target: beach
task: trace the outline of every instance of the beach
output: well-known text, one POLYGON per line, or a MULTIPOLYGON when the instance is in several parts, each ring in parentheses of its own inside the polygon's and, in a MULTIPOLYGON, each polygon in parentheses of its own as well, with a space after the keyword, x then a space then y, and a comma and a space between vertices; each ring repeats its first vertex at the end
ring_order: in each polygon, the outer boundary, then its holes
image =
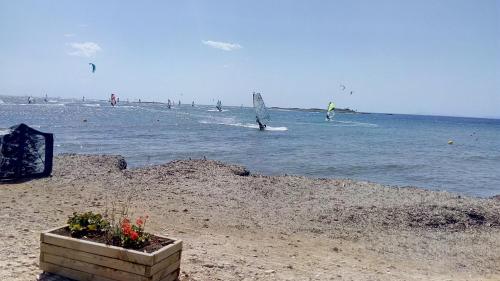
POLYGON ((0 280, 35 280, 41 272, 38 268, 39 242, 40 232, 63 224, 73 212, 95 211, 103 213, 113 207, 129 204, 134 216, 148 215, 147 231, 179 238, 184 241, 180 280, 500 280, 500 200, 467 197, 445 192, 438 192, 415 188, 401 188, 344 179, 318 179, 295 176, 265 176, 254 174, 243 167, 210 160, 179 160, 160 165, 126 169, 126 161, 121 156, 110 156, 65 154, 57 156, 52 177, 17 183, 2 184, 0 190, 1 223, 4 229, 1 233, 0 280))

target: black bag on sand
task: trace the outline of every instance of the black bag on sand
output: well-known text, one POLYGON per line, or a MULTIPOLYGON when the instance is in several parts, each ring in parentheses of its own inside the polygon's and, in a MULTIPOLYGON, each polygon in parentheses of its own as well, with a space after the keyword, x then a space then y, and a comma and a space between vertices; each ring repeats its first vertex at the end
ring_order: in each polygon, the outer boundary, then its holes
POLYGON ((24 124, 19 124, 0 134, 0 181, 9 180, 14 180, 50 176, 52 171, 53 157, 53 134, 40 132, 24 124))

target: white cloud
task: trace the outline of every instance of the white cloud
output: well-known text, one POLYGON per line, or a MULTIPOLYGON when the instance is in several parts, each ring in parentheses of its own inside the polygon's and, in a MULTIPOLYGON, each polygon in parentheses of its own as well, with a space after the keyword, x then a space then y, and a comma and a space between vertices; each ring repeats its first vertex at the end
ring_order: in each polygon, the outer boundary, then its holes
POLYGON ((89 57, 93 57, 95 56, 97 52, 102 50, 100 46, 96 43, 92 42, 85 42, 81 43, 71 43, 67 44, 72 48, 72 51, 68 52, 69 55, 76 56, 89 57))
POLYGON ((63 35, 66 37, 74 37, 77 35, 73 33, 67 33, 63 35))
POLYGON ((202 43, 213 48, 220 49, 226 51, 231 51, 239 49, 243 48, 242 47, 241 45, 237 44, 230 43, 224 42, 212 41, 208 40, 206 41, 202 41, 202 43))

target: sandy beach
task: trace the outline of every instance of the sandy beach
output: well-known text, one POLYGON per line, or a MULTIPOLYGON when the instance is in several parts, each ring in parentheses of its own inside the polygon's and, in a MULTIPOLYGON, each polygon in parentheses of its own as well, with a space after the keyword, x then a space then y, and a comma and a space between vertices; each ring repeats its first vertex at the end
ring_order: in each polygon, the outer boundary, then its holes
POLYGON ((500 280, 500 200, 467 197, 445 192, 437 192, 409 187, 390 187, 373 183, 339 179, 317 179, 294 176, 265 176, 254 174, 242 167, 209 160, 185 160, 135 169, 126 169, 126 163, 121 156, 62 155, 56 156, 53 177, 17 183, 1 184, 0 189, 0 222, 3 228, 0 232, 0 280, 35 280, 41 272, 38 268, 39 232, 63 224, 71 213, 90 210, 100 212, 125 202, 130 195, 134 215, 148 214, 147 231, 184 239, 180 280, 189 280, 500 280))

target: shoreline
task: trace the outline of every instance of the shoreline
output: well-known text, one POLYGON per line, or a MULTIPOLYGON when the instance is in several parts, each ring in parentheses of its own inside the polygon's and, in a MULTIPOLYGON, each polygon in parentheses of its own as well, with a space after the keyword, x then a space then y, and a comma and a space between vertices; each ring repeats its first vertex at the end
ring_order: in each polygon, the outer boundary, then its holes
POLYGON ((318 179, 299 176, 265 176, 251 173, 243 167, 210 160, 177 160, 165 164, 125 170, 125 160, 119 156, 64 154, 55 157, 53 176, 19 183, 3 183, 0 188, 2 214, 0 220, 5 229, 0 235, 0 248, 4 249, 0 258, 0 280, 34 280, 41 272, 37 269, 38 255, 38 236, 40 231, 62 224, 73 211, 91 211, 102 212, 111 205, 127 202, 127 196, 132 195, 132 209, 137 216, 146 213, 150 216, 147 229, 151 233, 165 234, 185 240, 180 280, 321 280, 499 280, 500 274, 500 219, 500 200, 472 197, 411 187, 390 187, 374 183, 340 179, 318 179))

